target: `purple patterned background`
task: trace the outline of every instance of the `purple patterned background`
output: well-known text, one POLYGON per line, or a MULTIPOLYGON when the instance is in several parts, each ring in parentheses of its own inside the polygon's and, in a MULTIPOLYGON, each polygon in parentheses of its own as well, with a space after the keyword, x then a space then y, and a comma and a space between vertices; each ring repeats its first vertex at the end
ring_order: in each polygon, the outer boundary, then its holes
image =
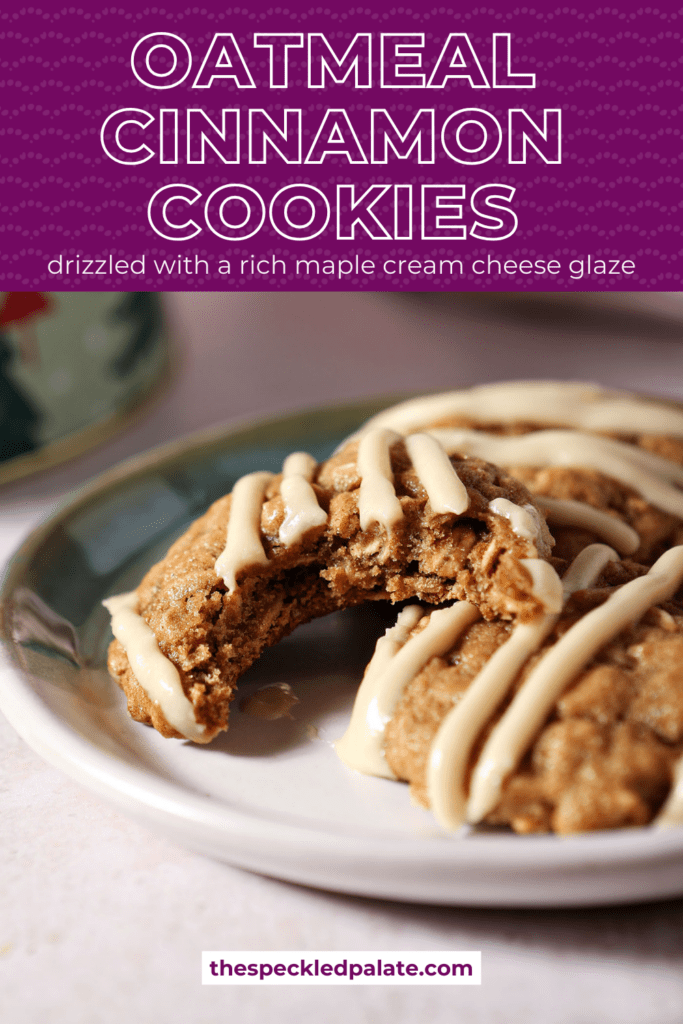
MULTIPOLYGON (((448 6, 396 6, 386 3, 340 10, 314 5, 271 6, 258 1, 244 7, 136 4, 123 0, 99 11, 84 7, 3 5, 0 15, 0 277, 3 290, 365 289, 370 290, 675 290, 680 288, 682 48, 683 9, 600 6, 581 0, 569 6, 532 7, 506 3, 463 10, 448 6), (450 159, 437 143, 437 163, 392 159, 385 165, 352 164, 337 155, 318 164, 289 165, 274 157, 264 165, 225 166, 216 155, 201 165, 161 165, 157 158, 136 166, 115 164, 102 150, 99 130, 108 114, 123 107, 141 108, 157 118, 161 108, 201 107, 217 123, 222 108, 263 108, 279 119, 283 107, 304 109, 303 150, 306 154, 326 108, 345 108, 357 129, 362 148, 368 149, 370 108, 387 108, 403 129, 418 109, 435 107, 437 124, 458 108, 482 107, 504 125, 504 146, 488 164, 464 166, 450 159), (515 188, 512 204, 520 222, 516 232, 506 240, 373 240, 359 227, 356 240, 337 240, 333 217, 327 230, 311 241, 288 241, 268 225, 247 241, 222 240, 205 227, 200 200, 191 211, 203 231, 190 241, 166 241, 147 223, 147 203, 161 185, 180 182, 193 185, 205 197, 224 183, 241 182, 258 190, 267 204, 278 189, 290 183, 313 183, 333 200, 337 184, 355 184, 359 193, 373 183, 414 184, 457 183, 466 186, 465 223, 470 225, 469 196, 480 185, 494 182, 515 188), (252 46, 253 32, 323 32, 340 54, 357 32, 388 32, 425 33, 424 64, 430 71, 449 32, 466 32, 490 81, 493 33, 512 32, 512 71, 536 73, 536 89, 472 89, 466 81, 450 80, 444 89, 354 89, 350 82, 316 90, 306 89, 306 49, 290 51, 290 87, 269 89, 268 51, 252 46), (173 32, 188 42, 194 68, 183 84, 165 91, 146 88, 132 74, 130 56, 136 41, 150 32, 173 32), (508 165, 506 119, 510 107, 521 107, 537 119, 545 107, 563 109, 563 161, 548 165, 533 154, 525 165, 508 165), (257 87, 238 91, 230 81, 215 81, 210 89, 192 89, 191 84, 215 32, 234 32, 257 87), (472 273, 473 260, 558 261, 560 273, 472 273), (295 274, 295 260, 308 259, 357 262, 373 261, 371 273, 295 274), (409 259, 417 269, 430 260, 462 260, 463 274, 407 272, 409 259), (285 272, 253 274, 239 266, 252 256, 284 263, 285 272), (65 273, 66 261, 79 257, 81 270, 89 258, 91 274, 65 273), (605 263, 614 273, 587 273, 587 258, 605 263), (403 260, 403 273, 382 271, 386 259, 403 260), (144 257, 145 274, 122 269, 144 257), (230 273, 218 274, 219 261, 230 261, 230 273)), ((154 125, 143 140, 159 145, 154 125)), ((378 216, 390 223, 388 207, 379 204, 378 216)))

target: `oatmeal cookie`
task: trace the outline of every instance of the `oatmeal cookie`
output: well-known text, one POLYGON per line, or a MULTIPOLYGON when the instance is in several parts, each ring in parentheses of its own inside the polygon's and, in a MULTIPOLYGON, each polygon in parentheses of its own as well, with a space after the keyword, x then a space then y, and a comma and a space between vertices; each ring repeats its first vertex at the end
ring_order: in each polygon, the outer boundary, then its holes
POLYGON ((619 560, 607 546, 595 544, 584 550, 563 574, 565 601, 561 614, 549 614, 529 625, 483 621, 474 608, 464 603, 434 612, 409 605, 378 645, 358 695, 349 732, 336 746, 342 759, 359 770, 408 781, 415 801, 432 808, 443 826, 455 829, 465 822, 510 826, 520 834, 553 831, 560 834, 646 824, 657 815, 681 770, 683 751, 683 547, 669 550, 650 568, 619 560), (382 734, 376 724, 389 720, 382 734))

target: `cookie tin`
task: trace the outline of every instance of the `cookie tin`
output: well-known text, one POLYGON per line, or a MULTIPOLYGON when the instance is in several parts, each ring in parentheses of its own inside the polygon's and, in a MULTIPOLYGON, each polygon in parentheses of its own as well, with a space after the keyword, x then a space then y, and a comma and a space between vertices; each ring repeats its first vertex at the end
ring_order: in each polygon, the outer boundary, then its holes
POLYGON ((99 442, 123 426, 135 406, 162 382, 168 363, 168 349, 159 296, 148 292, 116 293, 94 292, 86 293, 0 292, 0 483, 42 469, 72 457, 99 442))

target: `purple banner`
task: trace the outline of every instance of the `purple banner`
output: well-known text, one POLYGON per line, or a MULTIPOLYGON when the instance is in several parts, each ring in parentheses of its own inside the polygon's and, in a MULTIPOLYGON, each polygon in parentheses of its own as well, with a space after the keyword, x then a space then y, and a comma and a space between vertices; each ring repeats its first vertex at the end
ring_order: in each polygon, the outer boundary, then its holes
POLYGON ((0 13, 0 143, 1 221, 0 276, 3 290, 601 290, 676 290, 680 288, 682 10, 597 6, 584 0, 544 9, 500 3, 493 7, 396 6, 386 3, 340 10, 305 5, 232 7, 142 6, 123 0, 116 8, 5 6, 0 13))

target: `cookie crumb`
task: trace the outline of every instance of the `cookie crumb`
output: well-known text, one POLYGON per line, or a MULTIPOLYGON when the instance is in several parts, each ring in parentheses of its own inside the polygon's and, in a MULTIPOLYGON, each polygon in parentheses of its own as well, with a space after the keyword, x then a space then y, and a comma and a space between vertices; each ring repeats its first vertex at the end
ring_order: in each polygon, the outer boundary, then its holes
POLYGON ((292 717, 291 710, 299 701, 289 684, 283 682, 264 687, 240 701, 239 707, 241 712, 252 717, 267 721, 272 721, 284 717, 292 717))

